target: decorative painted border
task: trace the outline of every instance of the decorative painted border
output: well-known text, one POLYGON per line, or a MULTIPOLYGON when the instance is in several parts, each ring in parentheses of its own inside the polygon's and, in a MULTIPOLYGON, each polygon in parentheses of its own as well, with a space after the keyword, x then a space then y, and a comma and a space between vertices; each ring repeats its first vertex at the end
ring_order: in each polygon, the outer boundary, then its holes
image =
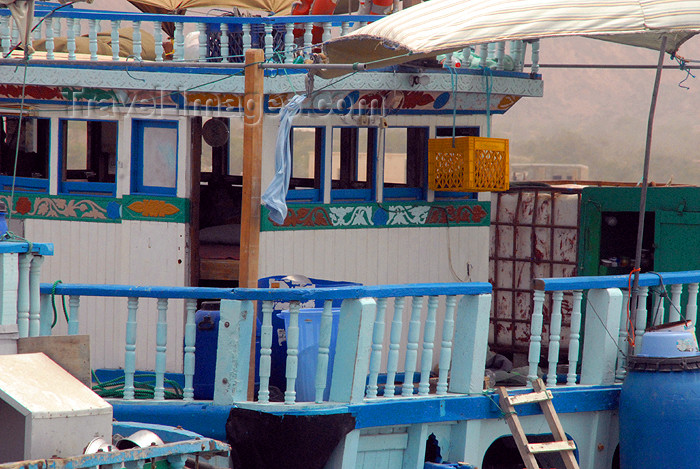
POLYGON ((490 201, 462 200, 451 202, 414 202, 331 204, 288 204, 288 214, 283 225, 276 224, 269 217, 269 210, 262 206, 261 231, 309 230, 316 229, 392 228, 423 227, 458 226, 490 226, 490 201))
POLYGON ((3 191, 0 195, 0 200, 8 207, 12 206, 12 216, 18 218, 61 220, 91 222, 120 223, 124 220, 141 220, 183 223, 189 222, 189 200, 175 197, 158 197, 129 195, 122 198, 79 196, 57 196, 40 193, 15 193, 13 200, 10 204, 10 194, 3 191))

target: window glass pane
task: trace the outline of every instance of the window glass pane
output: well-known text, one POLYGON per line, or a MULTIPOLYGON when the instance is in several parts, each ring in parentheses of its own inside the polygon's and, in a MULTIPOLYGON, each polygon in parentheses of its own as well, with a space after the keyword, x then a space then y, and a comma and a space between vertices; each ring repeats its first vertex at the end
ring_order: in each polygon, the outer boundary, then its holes
POLYGON ((292 153, 293 160, 292 163, 292 177, 297 178, 314 178, 314 171, 316 148, 316 128, 294 128, 292 142, 293 142, 292 153))
POLYGON ((61 122, 62 141, 62 149, 63 181, 107 182, 112 184, 115 180, 117 163, 117 140, 118 126, 116 122, 108 121, 65 120, 61 122))
POLYGON ((15 171, 15 155, 17 160, 16 175, 20 177, 37 178, 48 178, 49 138, 50 127, 49 120, 30 117, 22 117, 21 133, 19 131, 19 147, 17 143, 19 124, 19 116, 0 116, 0 175, 12 175, 15 171))
POLYGON ((407 184, 407 133, 405 128, 387 128, 385 131, 385 148, 384 171, 384 183, 407 184))
POLYGON ((230 118, 229 151, 229 156, 228 175, 242 175, 243 169, 243 118, 230 118))
POLYGON ((143 132, 143 186, 157 187, 176 188, 177 141, 177 128, 144 127, 143 132))
POLYGON ((88 161, 87 132, 87 121, 66 121, 67 128, 66 133, 66 170, 88 170, 88 161))
POLYGON ((368 150, 368 128, 359 128, 358 140, 357 169, 355 176, 355 181, 367 182, 367 172, 368 150))

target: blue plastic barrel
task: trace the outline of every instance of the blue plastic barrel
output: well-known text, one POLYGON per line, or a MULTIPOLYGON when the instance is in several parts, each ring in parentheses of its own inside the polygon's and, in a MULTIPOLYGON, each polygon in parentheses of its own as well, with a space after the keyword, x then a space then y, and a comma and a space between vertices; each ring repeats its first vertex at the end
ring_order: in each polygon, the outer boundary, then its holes
POLYGON ((217 350, 218 342, 218 330, 220 318, 220 302, 203 302, 200 310, 195 313, 196 334, 195 349, 195 367, 193 379, 194 399, 201 400, 213 400, 217 350))
POLYGON ((629 357, 627 374, 621 390, 619 415, 620 423, 620 467, 637 469, 682 468, 699 467, 697 451, 700 445, 700 355, 668 358, 643 356, 629 357))

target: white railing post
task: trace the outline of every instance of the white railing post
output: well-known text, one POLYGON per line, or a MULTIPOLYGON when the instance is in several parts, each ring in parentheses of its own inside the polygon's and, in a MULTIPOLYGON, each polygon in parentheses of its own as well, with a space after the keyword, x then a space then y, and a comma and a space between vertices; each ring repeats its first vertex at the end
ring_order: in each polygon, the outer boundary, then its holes
POLYGON ((222 57, 222 62, 231 62, 230 55, 229 37, 228 30, 228 24, 224 23, 220 23, 220 30, 221 34, 220 39, 220 53, 222 57))
POLYGON ((51 304, 51 294, 40 294, 40 336, 47 336, 51 335, 53 318, 53 312, 51 304))
POLYGON ((299 317, 300 301, 291 301, 289 309, 289 325, 287 329, 287 352, 285 372, 286 382, 286 389, 284 395, 284 404, 294 404, 296 401, 296 381, 298 374, 299 333, 299 317))
POLYGON ((335 402, 354 403, 362 402, 369 365, 372 336, 372 329, 376 314, 376 301, 371 298, 363 298, 359 299, 347 299, 343 301, 340 312, 339 325, 329 401, 335 402))
POLYGON ((539 39, 532 42, 531 55, 532 60, 531 71, 532 74, 537 74, 539 70, 539 54, 540 44, 539 39))
POLYGON ((68 335, 77 335, 79 332, 79 314, 80 296, 76 295, 69 295, 69 314, 68 331, 68 335))
POLYGON ((30 301, 29 312, 29 337, 36 337, 40 335, 41 316, 40 283, 41 267, 45 258, 39 254, 32 257, 30 266, 29 283, 29 297, 30 301))
POLYGON ((424 338, 421 356, 421 377, 419 385, 418 394, 422 396, 429 394, 430 382, 430 375, 432 367, 434 343, 436 327, 436 313, 438 305, 438 296, 430 296, 428 299, 428 306, 427 315, 424 328, 424 338))
POLYGON ((496 69, 499 70, 503 70, 504 68, 505 46, 505 42, 502 41, 497 44, 496 58, 497 64, 496 69))
POLYGON ((246 51, 250 49, 252 44, 251 31, 251 23, 245 23, 241 25, 242 35, 242 47, 241 56, 245 56, 246 51))
POLYGON ((561 309, 563 297, 563 291, 557 291, 553 293, 553 302, 550 323, 549 335, 548 358, 549 368, 548 366, 547 387, 555 387, 557 383, 557 368, 559 357, 559 349, 560 349, 562 313, 561 309))
POLYGON ((18 287, 19 281, 18 254, 14 253, 0 253, 0 271, 3 275, 0 275, 0 325, 18 325, 18 287))
POLYGON ((120 20, 111 20, 111 38, 112 56, 112 60, 117 61, 120 59, 119 31, 118 30, 120 26, 120 20))
POLYGON ((199 31, 198 40, 198 56, 197 61, 202 62, 207 62, 207 47, 208 37, 206 29, 206 23, 198 23, 198 33, 199 31))
POLYGON ((181 22, 175 22, 174 42, 173 51, 173 61, 184 61, 184 24, 181 22))
POLYGON ((196 349, 195 345, 196 339, 196 329, 195 316, 197 305, 197 299, 185 299, 186 316, 184 336, 184 350, 183 369, 184 379, 183 400, 190 401, 194 399, 193 379, 195 367, 195 355, 196 349))
POLYGON ((97 33, 99 21, 94 19, 88 20, 89 28, 88 35, 89 39, 89 43, 90 61, 97 61, 97 52, 98 48, 97 39, 97 33))
POLYGON ((543 308, 545 297, 544 291, 536 290, 533 293, 533 311, 531 321, 530 339, 528 359, 529 365, 529 370, 527 378, 529 384, 538 378, 538 372, 541 350, 543 318, 543 308))
POLYGON ((135 396, 134 385, 134 379, 136 356, 136 347, 137 327, 136 316, 138 308, 138 303, 139 299, 135 297, 130 297, 127 301, 127 310, 128 312, 126 324, 125 349, 125 363, 124 370, 125 382, 123 395, 125 400, 133 400, 135 396))
POLYGON ((258 402, 263 403, 269 402, 269 381, 271 374, 271 349, 273 329, 272 324, 273 302, 268 300, 262 302, 262 312, 263 316, 262 321, 260 337, 261 337, 259 368, 259 377, 260 383, 258 397, 258 402))
POLYGON ((585 323, 584 338, 584 347, 583 351, 580 383, 586 385, 602 385, 613 384, 615 380, 617 356, 617 342, 610 337, 615 337, 620 326, 620 309, 622 305, 622 294, 618 288, 588 290, 587 305, 588 319, 585 323))
POLYGON ((491 300, 491 294, 482 294, 480 295, 466 295, 458 302, 455 324, 455 334, 449 391, 456 393, 482 393, 488 342, 489 319, 491 300))
POLYGON ((141 21, 132 21, 133 29, 133 54, 138 62, 143 58, 142 57, 141 27, 141 21))
POLYGON ((366 394, 366 398, 373 398, 377 396, 378 387, 377 383, 381 365, 383 343, 385 332, 385 314, 388 302, 387 298, 377 298, 377 311, 374 325, 372 343, 372 350, 370 358, 369 372, 369 376, 366 394))
POLYGON ((154 30, 155 52, 155 62, 161 62, 164 60, 163 53, 164 55, 163 41, 163 37, 162 24, 159 20, 153 23, 154 30))
POLYGON ((273 25, 267 22, 264 26, 264 55, 266 59, 271 59, 274 55, 274 46, 273 29, 273 25))
POLYGON ((154 400, 164 400, 164 377, 166 369, 167 335, 167 314, 168 298, 158 298, 157 303, 158 316, 156 328, 156 346, 155 377, 154 400))
POLYGON ((11 48, 10 23, 11 18, 8 16, 3 16, 0 20, 0 44, 2 48, 2 53, 3 57, 7 55, 11 48))
POLYGON ((67 42, 68 60, 75 60, 76 58, 75 51, 76 53, 76 44, 75 37, 76 39, 75 26, 75 20, 72 18, 66 18, 67 32, 67 42))
POLYGON ((577 378, 577 370, 579 358, 580 336, 581 314, 581 303, 583 295, 581 290, 573 290, 572 307, 570 323, 569 346, 568 353, 569 365, 568 363, 567 385, 572 386, 576 384, 577 378))
POLYGON ((311 51, 311 46, 313 42, 313 35, 312 31, 314 26, 313 23, 304 23, 305 31, 303 37, 303 53, 307 53, 311 51))
POLYGON ((436 389, 436 395, 444 395, 447 393, 449 369, 452 357, 452 350, 453 344, 452 340, 454 333, 454 315, 456 304, 456 296, 450 295, 446 297, 446 310, 443 322, 443 326, 441 348, 440 354, 438 383, 436 389))
POLYGON ((692 321, 693 331, 696 327, 697 311, 697 303, 699 288, 699 283, 691 283, 693 284, 688 284, 687 289, 688 295, 687 304, 685 310, 685 319, 692 321))
POLYGON ((332 312, 332 300, 325 300, 321 319, 317 360, 315 383, 315 403, 323 403, 323 396, 326 386, 332 330, 333 315, 332 312))
POLYGON ((628 336, 630 329, 630 325, 628 321, 628 310, 630 298, 630 294, 628 289, 624 289, 622 292, 623 296, 620 314, 620 326, 618 336, 618 359, 616 377, 617 380, 622 381, 626 374, 626 354, 620 352, 628 349, 628 336))
POLYGON ((403 326, 402 321, 403 312, 405 305, 405 297, 396 297, 394 303, 394 311, 390 335, 390 344, 387 362, 387 374, 384 392, 384 397, 393 397, 395 392, 395 376, 398 369, 399 352, 401 340, 401 334, 403 326))
POLYGON ((284 57, 285 55, 284 63, 292 63, 294 60, 294 51, 295 47, 294 42, 294 34, 293 36, 294 24, 292 23, 285 24, 284 49, 284 57))
POLYGON ((53 60, 55 57, 54 52, 55 46, 54 37, 54 33, 53 18, 47 17, 45 20, 46 25, 45 28, 46 40, 45 44, 46 50, 46 58, 49 60, 53 60))
POLYGON ((639 353, 641 349, 641 344, 646 326, 648 313, 646 308, 648 292, 648 287, 639 287, 637 298, 636 297, 637 304, 630 306, 636 308, 636 321, 634 326, 635 332, 635 353, 639 353))
POLYGON ((671 293, 670 297, 669 312, 669 317, 668 322, 675 322, 681 320, 681 296, 683 285, 681 284, 674 284, 670 286, 671 293))
POLYGON ((412 307, 408 330, 404 369, 404 378, 402 386, 402 396, 412 396, 414 387, 413 383, 413 379, 417 364, 418 342, 420 338, 421 318, 421 314, 423 299, 421 296, 414 296, 412 299, 412 307))
POLYGON ((220 318, 216 361, 215 384, 213 400, 214 405, 231 405, 236 402, 246 401, 247 399, 253 324, 255 320, 255 310, 252 301, 222 300, 220 307, 220 318))
POLYGON ((20 338, 29 337, 30 328, 29 327, 29 310, 30 306, 29 287, 29 281, 30 265, 33 253, 23 253, 19 255, 18 265, 19 269, 19 279, 17 293, 17 321, 20 338))

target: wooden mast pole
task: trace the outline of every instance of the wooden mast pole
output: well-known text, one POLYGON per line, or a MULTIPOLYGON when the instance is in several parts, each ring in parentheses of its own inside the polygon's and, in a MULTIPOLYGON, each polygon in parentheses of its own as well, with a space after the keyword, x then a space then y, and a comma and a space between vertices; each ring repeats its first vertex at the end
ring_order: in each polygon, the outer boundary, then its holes
MULTIPOLYGON (((243 175, 242 184, 241 231, 239 274, 239 286, 246 288, 257 288, 258 274, 261 203, 261 173, 263 122, 264 70, 257 65, 264 62, 264 51, 259 49, 248 49, 245 54, 245 81, 243 107, 244 111, 243 175)), ((254 400, 255 368, 255 342, 257 321, 253 321, 249 371, 248 400, 254 400)), ((256 310, 248 312, 256 315, 256 310)))

